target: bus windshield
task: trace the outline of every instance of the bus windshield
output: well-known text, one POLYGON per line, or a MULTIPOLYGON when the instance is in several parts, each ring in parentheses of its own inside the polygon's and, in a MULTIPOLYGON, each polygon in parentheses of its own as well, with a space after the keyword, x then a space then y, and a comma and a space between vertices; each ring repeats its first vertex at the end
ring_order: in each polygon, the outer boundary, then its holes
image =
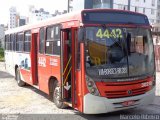
POLYGON ((141 77, 145 75, 152 74, 153 74, 154 70, 154 59, 153 46, 151 34, 150 29, 144 28, 131 28, 111 27, 107 27, 104 26, 100 27, 85 27, 85 39, 86 69, 87 75, 93 78, 100 79, 116 78, 137 77, 141 77))

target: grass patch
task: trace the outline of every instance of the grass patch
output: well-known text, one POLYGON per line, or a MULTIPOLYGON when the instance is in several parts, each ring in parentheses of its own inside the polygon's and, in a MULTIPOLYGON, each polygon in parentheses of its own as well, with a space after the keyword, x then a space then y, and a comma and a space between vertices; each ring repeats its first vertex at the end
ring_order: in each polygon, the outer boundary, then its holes
POLYGON ((3 61, 4 61, 4 49, 2 48, 0 48, 0 62, 3 61))

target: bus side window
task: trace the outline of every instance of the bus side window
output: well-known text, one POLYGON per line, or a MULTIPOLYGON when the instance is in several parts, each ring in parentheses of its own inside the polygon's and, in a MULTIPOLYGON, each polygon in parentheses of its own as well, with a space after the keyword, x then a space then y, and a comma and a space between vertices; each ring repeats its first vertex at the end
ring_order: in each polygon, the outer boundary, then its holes
POLYGON ((45 51, 45 45, 44 47, 45 43, 45 30, 46 29, 42 28, 40 30, 40 35, 39 48, 39 53, 43 54, 45 51))
POLYGON ((13 44, 14 40, 14 34, 11 34, 10 37, 10 50, 13 51, 13 46, 14 42, 13 44))
POLYGON ((19 49, 18 40, 18 34, 16 34, 16 51, 20 50, 19 49))
POLYGON ((60 55, 60 25, 56 25, 58 26, 54 26, 54 34, 53 47, 53 54, 56 55, 60 55))
POLYGON ((31 31, 29 31, 25 32, 24 46, 24 51, 26 52, 30 52, 31 44, 31 31))
POLYGON ((6 50, 9 50, 9 39, 10 39, 9 35, 6 35, 6 50))
POLYGON ((22 32, 17 34, 16 47, 16 51, 23 51, 23 44, 24 46, 23 41, 24 41, 23 38, 23 33, 22 32))
POLYGON ((47 33, 46 48, 46 52, 47 54, 60 55, 60 26, 58 25, 54 26, 51 26, 47 28, 47 33))
POLYGON ((9 50, 11 51, 12 50, 11 45, 11 34, 8 36, 10 37, 9 42, 9 50))
POLYGON ((16 34, 13 34, 13 51, 17 50, 16 49, 16 34))
POLYGON ((46 32, 47 32, 46 46, 46 54, 52 54, 53 38, 53 34, 54 30, 53 32, 53 27, 49 26, 51 27, 48 27, 46 32))

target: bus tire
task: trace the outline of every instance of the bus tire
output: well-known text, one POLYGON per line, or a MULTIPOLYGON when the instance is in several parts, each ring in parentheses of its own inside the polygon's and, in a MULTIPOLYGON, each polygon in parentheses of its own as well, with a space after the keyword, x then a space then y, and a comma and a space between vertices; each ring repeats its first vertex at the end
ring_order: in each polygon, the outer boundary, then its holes
POLYGON ((53 93, 53 101, 58 108, 63 109, 67 107, 67 105, 66 105, 61 101, 60 100, 61 93, 60 90, 61 92, 60 86, 59 86, 57 81, 55 81, 54 86, 53 90, 54 88, 53 93))
POLYGON ((21 80, 20 73, 20 71, 17 67, 16 72, 16 78, 18 86, 23 87, 25 84, 25 82, 21 80))

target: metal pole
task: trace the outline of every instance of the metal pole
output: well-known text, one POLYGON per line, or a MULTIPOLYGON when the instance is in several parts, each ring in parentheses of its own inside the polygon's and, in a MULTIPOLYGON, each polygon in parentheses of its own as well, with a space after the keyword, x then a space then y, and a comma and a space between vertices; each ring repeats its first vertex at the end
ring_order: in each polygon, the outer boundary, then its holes
POLYGON ((128 9, 130 12, 130 6, 131 2, 132 1, 128 0, 128 9))
POLYGON ((110 8, 113 9, 113 6, 114 0, 110 0, 110 8))

